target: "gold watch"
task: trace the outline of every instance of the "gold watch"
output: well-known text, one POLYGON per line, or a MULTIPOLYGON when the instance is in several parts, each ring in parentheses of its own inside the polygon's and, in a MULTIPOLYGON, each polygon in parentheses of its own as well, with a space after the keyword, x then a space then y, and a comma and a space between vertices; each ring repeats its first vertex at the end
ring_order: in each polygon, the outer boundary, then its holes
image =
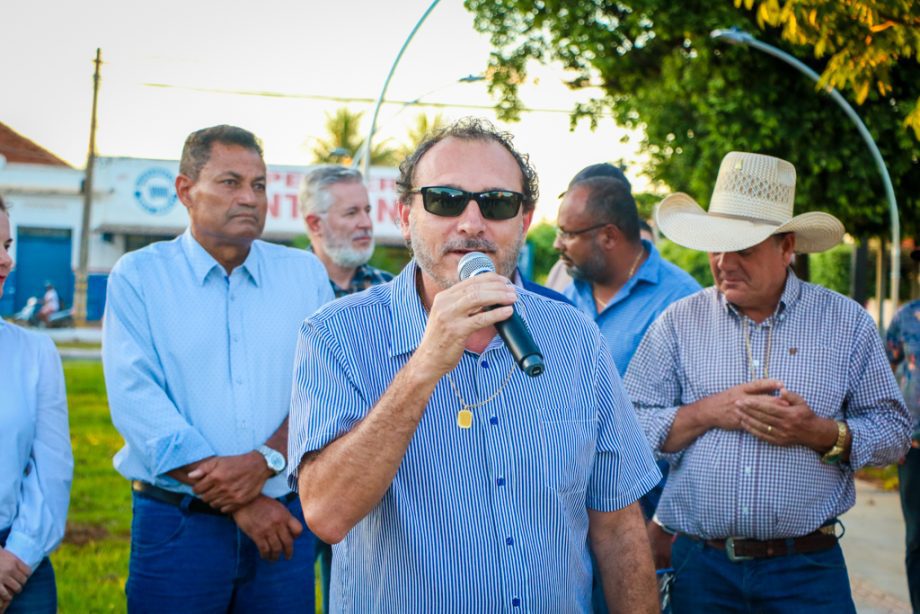
POLYGON ((838 437, 833 447, 821 457, 821 461, 827 464, 838 464, 843 454, 846 441, 849 430, 845 422, 837 420, 836 422, 838 430, 838 437))

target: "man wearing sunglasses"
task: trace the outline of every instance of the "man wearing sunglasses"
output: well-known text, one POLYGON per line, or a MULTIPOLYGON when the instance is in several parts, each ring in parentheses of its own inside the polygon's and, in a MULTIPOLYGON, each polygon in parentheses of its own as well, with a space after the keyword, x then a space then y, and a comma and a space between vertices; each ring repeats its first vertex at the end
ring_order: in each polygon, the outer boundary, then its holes
POLYGON ((526 157, 515 151, 509 136, 485 122, 470 119, 454 124, 426 140, 400 167, 400 222, 415 259, 392 281, 327 305, 305 323, 300 336, 290 423, 291 483, 298 483, 309 527, 333 546, 331 611, 586 611, 591 607, 591 551, 599 562, 608 601, 613 610, 656 612, 656 586, 645 529, 636 500, 660 478, 599 330, 574 308, 509 284, 537 198, 536 176, 526 157), (528 377, 517 366, 493 325, 511 315, 512 304, 527 324, 544 356, 546 371, 537 378, 528 377), (471 250, 487 254, 497 270, 458 282, 457 262, 471 250))

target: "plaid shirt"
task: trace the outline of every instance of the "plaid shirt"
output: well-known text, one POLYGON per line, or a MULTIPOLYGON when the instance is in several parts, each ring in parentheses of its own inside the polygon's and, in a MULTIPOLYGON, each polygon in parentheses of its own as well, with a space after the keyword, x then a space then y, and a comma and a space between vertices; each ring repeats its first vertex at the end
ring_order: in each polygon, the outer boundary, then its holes
POLYGON ((374 285, 385 283, 393 279, 393 275, 386 271, 385 271, 366 264, 358 266, 347 288, 340 288, 335 282, 330 279, 331 286, 336 298, 340 298, 347 295, 362 291, 374 285))
POLYGON ((741 537, 767 539, 805 535, 849 509, 855 502, 854 470, 869 464, 882 465, 894 462, 907 451, 910 422, 908 412, 889 366, 873 321, 857 303, 823 288, 802 282, 790 271, 777 311, 760 325, 744 317, 713 287, 673 304, 650 328, 628 368, 625 383, 652 448, 671 464, 671 473, 657 511, 660 521, 681 532, 706 538, 741 537), (660 453, 679 408, 747 381, 768 376, 782 381, 790 391, 800 394, 818 416, 846 421, 853 436, 849 464, 831 465, 822 463, 820 454, 802 445, 780 447, 764 442, 745 432, 710 429, 677 454, 660 453), (747 319, 753 360, 749 367, 742 326, 747 319), (764 356, 771 335, 770 356, 764 356))

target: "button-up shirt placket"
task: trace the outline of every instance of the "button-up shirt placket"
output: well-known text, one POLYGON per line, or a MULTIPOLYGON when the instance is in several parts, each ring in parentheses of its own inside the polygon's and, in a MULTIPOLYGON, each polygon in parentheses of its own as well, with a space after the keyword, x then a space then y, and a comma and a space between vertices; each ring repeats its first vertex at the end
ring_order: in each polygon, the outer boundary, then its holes
POLYGON ((242 341, 244 332, 244 319, 246 315, 243 305, 242 294, 250 291, 252 282, 246 270, 242 267, 238 267, 228 276, 224 276, 227 336, 230 378, 233 383, 233 398, 232 416, 235 421, 237 445, 243 448, 254 446, 253 415, 254 400, 249 379, 250 371, 247 367, 247 358, 242 341))

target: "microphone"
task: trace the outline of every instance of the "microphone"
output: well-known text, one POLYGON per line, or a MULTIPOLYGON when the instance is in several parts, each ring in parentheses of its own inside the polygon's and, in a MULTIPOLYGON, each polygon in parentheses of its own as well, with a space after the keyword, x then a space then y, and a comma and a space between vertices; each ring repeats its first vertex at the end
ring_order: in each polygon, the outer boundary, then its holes
MULTIPOLYGON (((525 323, 515 308, 513 314, 508 319, 494 324, 521 370, 529 376, 535 377, 543 373, 545 368, 542 355, 525 323)), ((484 273, 495 272, 495 267, 490 258, 481 252, 469 252, 462 257, 458 264, 458 274, 461 281, 484 273)))

